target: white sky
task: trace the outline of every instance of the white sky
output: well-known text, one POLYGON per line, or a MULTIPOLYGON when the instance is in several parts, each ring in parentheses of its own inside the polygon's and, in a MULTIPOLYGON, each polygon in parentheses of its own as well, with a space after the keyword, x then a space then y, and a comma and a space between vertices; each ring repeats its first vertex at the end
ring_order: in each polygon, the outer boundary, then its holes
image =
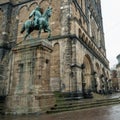
POLYGON ((116 58, 118 54, 119 56, 120 52, 120 0, 101 0, 102 15, 103 19, 103 26, 104 30, 105 42, 107 57, 108 61, 109 59, 110 64, 110 68, 117 64, 118 62, 116 58))

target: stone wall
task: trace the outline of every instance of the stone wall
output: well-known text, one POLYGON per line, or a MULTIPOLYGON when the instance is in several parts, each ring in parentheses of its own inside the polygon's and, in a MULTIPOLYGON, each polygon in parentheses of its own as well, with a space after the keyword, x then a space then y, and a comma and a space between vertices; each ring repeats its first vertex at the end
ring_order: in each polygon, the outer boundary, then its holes
MULTIPOLYGON (((53 104, 51 99, 54 99, 51 94, 51 90, 53 91, 72 92, 70 91, 78 92, 82 92, 83 82, 86 84, 86 89, 94 89, 96 80, 98 85, 97 90, 103 89, 101 87, 101 76, 110 80, 109 62, 106 57, 103 29, 102 20, 101 10, 100 5, 100 1, 96 1, 92 0, 88 1, 74 0, 22 0, 17 1, 13 0, 11 2, 7 1, 1 1, 0 8, 0 21, 2 22, 2 26, 0 26, 1 36, 0 43, 4 43, 0 48, 1 59, 1 63, 4 67, 6 75, 6 95, 8 95, 8 110, 14 111, 19 108, 19 113, 30 112, 29 109, 32 109, 31 112, 41 109, 42 105, 44 106, 50 100, 49 104, 53 104), (25 31, 23 34, 19 34, 24 23, 28 18, 32 10, 34 10, 38 4, 41 8, 41 13, 45 11, 48 6, 52 6, 52 15, 49 20, 50 26, 52 32, 52 36, 48 39, 52 47, 46 47, 47 43, 41 44, 38 48, 40 40, 37 39, 38 31, 34 30, 31 34, 33 39, 26 38, 28 39, 24 42, 25 31), (24 111, 20 107, 21 103, 23 108, 31 104, 31 107, 24 111), (19 104, 17 109, 12 102, 15 102, 15 105, 19 104), (44 93, 49 96, 45 97, 44 98, 44 93), (86 65, 83 70, 82 65, 86 65), (37 105, 37 110, 33 109, 37 105), (32 102, 30 104, 29 97, 32 102), (22 101, 26 101, 26 102, 22 104, 22 101), (44 99, 46 101, 44 104, 44 99), (20 98, 20 100, 17 99, 20 98), (36 102, 36 104, 33 103, 36 102)), ((49 34, 42 31, 41 36, 41 40, 45 41, 49 34)))
POLYGON ((34 40, 25 41, 20 44, 13 49, 12 59, 13 59, 11 63, 9 64, 10 68, 8 80, 9 82, 9 93, 7 99, 7 113, 13 113, 20 114, 27 113, 25 114, 31 113, 40 112, 44 109, 54 105, 55 104, 55 100, 50 88, 50 55, 52 50, 49 42, 45 42, 48 40, 41 41, 41 40, 34 39, 34 40))

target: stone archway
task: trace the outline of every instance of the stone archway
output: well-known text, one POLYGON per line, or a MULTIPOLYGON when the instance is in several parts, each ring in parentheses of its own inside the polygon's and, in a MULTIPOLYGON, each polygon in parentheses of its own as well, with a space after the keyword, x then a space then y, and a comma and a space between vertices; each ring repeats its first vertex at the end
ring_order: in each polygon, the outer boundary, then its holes
POLYGON ((92 76, 91 75, 93 66, 92 65, 91 59, 89 55, 85 55, 84 58, 83 62, 85 66, 84 73, 85 89, 88 90, 92 89, 92 76))

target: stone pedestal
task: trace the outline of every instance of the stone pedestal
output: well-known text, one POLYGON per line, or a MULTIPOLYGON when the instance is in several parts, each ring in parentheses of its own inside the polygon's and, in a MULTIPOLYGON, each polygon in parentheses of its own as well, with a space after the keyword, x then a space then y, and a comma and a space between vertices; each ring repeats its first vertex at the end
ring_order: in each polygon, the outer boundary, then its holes
POLYGON ((12 59, 9 65, 10 65, 9 78, 9 84, 10 88, 9 89, 9 93, 6 100, 6 113, 19 114, 38 113, 42 112, 55 104, 55 101, 53 93, 51 92, 50 85, 50 58, 52 49, 51 45, 48 40, 45 40, 33 39, 31 40, 27 40, 20 43, 13 49, 12 59))

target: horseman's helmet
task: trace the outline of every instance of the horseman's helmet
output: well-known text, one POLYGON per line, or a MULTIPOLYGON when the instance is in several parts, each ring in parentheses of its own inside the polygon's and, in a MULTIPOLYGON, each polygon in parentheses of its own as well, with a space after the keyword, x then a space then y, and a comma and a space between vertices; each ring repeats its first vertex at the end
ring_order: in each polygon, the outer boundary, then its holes
POLYGON ((41 10, 40 6, 38 6, 34 9, 40 11, 41 10))

